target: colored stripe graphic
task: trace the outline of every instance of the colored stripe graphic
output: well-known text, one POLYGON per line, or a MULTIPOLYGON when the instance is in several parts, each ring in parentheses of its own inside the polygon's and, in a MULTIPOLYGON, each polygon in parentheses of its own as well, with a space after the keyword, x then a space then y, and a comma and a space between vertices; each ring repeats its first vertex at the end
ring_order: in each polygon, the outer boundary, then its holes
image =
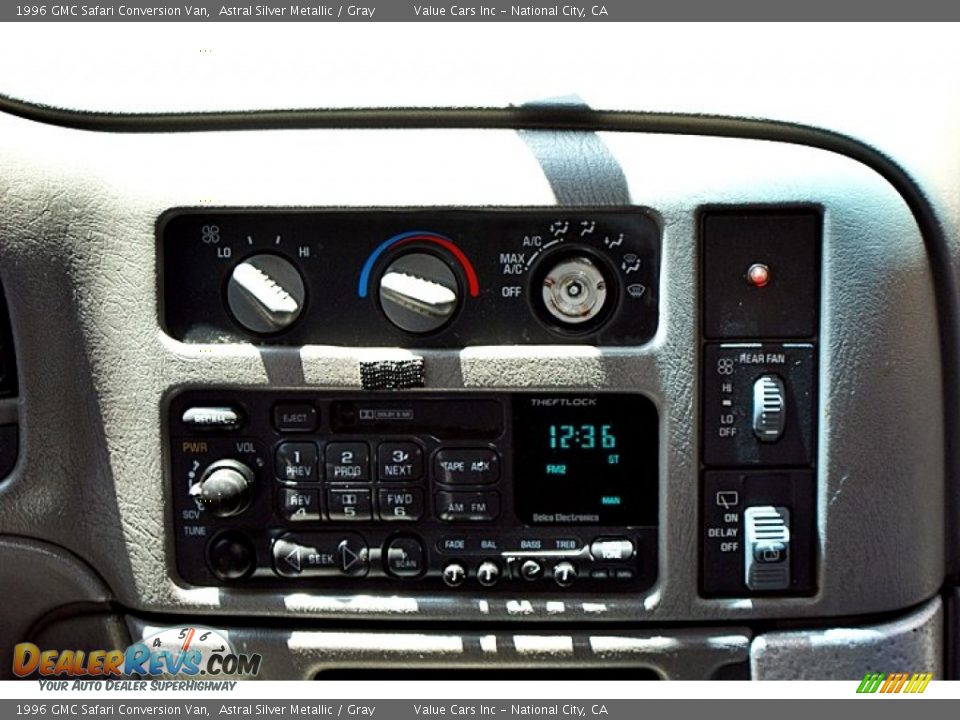
POLYGON ((932 678, 932 673, 866 673, 856 691, 857 693, 868 694, 878 693, 885 694, 892 694, 903 693, 916 694, 923 693, 932 678))
POLYGON ((358 296, 364 298, 368 296, 370 274, 377 259, 389 248, 393 246, 418 241, 433 243, 442 247, 453 255, 463 268, 467 278, 469 295, 476 298, 479 294, 479 281, 475 270, 470 261, 460 248, 453 243, 450 239, 432 232, 412 231, 396 235, 381 243, 368 257, 362 269, 358 285, 358 296))
POLYGON ((860 685, 857 690, 857 693, 876 693, 885 675, 881 673, 867 673, 864 677, 860 685))

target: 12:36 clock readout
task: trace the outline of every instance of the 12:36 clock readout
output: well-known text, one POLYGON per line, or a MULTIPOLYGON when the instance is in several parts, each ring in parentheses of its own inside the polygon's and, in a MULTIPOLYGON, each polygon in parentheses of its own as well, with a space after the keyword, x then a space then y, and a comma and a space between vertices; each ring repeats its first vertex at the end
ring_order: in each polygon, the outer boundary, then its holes
POLYGON ((617 441, 611 425, 603 425, 585 424, 581 425, 561 424, 550 424, 548 428, 549 440, 549 448, 558 450, 571 449, 612 449, 617 447, 617 441))

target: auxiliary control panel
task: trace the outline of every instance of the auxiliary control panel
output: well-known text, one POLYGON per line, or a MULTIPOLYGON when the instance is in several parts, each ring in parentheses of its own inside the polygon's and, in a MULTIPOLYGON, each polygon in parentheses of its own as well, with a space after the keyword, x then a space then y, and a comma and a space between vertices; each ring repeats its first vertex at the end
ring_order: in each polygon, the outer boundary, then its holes
POLYGON ((643 210, 553 209, 299 211, 285 210, 174 210, 161 221, 164 324, 171 336, 189 342, 248 342, 305 345, 460 347, 468 345, 543 344, 639 345, 652 338, 658 325, 659 227, 643 210))
POLYGON ((213 389, 182 391, 169 401, 168 427, 177 565, 181 576, 191 584, 302 585, 351 592, 375 588, 504 589, 539 591, 638 592, 656 580, 659 464, 658 415, 652 400, 638 394, 553 392, 549 393, 363 393, 213 389))
POLYGON ((729 210, 704 213, 701 220, 703 324, 702 367, 702 556, 701 589, 705 596, 809 594, 815 591, 817 348, 820 289, 820 213, 805 209, 795 211, 729 210))

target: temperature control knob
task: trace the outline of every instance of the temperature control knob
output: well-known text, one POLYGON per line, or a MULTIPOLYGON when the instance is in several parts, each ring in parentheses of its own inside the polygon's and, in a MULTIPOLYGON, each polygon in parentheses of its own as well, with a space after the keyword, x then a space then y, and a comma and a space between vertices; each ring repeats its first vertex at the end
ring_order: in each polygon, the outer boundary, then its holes
POLYGON ((405 332, 421 334, 437 331, 448 323, 459 307, 461 294, 459 283, 451 267, 438 256, 425 252, 411 252, 395 259, 386 269, 380 278, 379 289, 380 304, 384 314, 391 323, 405 332))
POLYGON ((303 308, 305 293, 303 280, 297 268, 287 259, 273 254, 258 254, 247 258, 234 267, 228 282, 227 293, 227 304, 236 321, 246 329, 261 334, 275 333, 287 329, 297 320, 303 308))
POLYGON ((249 504, 254 475, 251 469, 239 461, 226 459, 218 461, 210 465, 190 490, 190 495, 201 502, 208 512, 217 517, 230 517, 243 512, 249 504))

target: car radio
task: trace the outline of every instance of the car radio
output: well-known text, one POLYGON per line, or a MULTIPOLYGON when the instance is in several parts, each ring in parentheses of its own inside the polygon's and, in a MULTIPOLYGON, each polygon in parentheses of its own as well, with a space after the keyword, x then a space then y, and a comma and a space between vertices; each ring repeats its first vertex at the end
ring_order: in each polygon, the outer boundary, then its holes
POLYGON ((656 579, 659 465, 658 413, 651 399, 639 394, 542 392, 484 393, 354 393, 222 389, 183 391, 169 402, 169 437, 177 564, 182 578, 196 584, 295 584, 342 589, 407 584, 433 588, 506 588, 553 591, 574 587, 587 591, 633 591, 651 586, 656 579))

